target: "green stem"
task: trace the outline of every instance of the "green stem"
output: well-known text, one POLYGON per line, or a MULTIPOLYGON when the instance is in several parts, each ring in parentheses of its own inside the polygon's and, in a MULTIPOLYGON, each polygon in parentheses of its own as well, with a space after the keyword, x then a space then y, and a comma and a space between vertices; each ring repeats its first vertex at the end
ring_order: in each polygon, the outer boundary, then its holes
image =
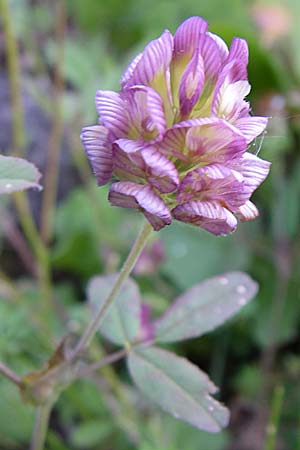
POLYGON ((129 276, 148 239, 152 230, 152 228, 148 221, 146 221, 132 248, 119 273, 119 275, 111 291, 103 305, 96 315, 88 325, 74 350, 70 355, 70 359, 73 359, 81 353, 89 344, 95 334, 101 323, 107 310, 115 299, 121 288, 123 283, 129 276))
POLYGON ((13 143, 14 150, 13 151, 14 156, 19 156, 23 154, 25 139, 23 110, 21 92, 21 83, 20 68, 18 54, 18 47, 13 28, 13 21, 7 0, 0 0, 0 15, 2 19, 5 41, 7 62, 10 87, 11 105, 12 109, 13 143))
POLYGON ((271 412, 269 422, 267 426, 266 433, 266 440, 264 450, 276 450, 276 439, 277 435, 280 416, 284 397, 284 388, 281 386, 277 386, 274 391, 271 408, 271 412))
POLYGON ((30 450, 43 450, 44 448, 45 441, 48 428, 49 420, 52 407, 52 403, 43 405, 37 407, 35 423, 34 427, 31 441, 30 450))

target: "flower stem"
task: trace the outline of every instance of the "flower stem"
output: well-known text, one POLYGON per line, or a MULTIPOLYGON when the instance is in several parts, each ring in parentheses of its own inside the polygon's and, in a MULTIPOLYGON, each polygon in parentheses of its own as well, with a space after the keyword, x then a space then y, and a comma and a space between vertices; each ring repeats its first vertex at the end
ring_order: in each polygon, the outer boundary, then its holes
POLYGON ((30 450, 43 450, 49 423, 50 414, 52 407, 52 403, 47 404, 43 405, 37 407, 35 423, 34 427, 31 441, 30 450))
POLYGON ((18 386, 19 386, 21 381, 19 377, 5 365, 1 362, 0 363, 0 373, 2 373, 5 377, 18 386))
POLYGON ((73 359, 86 348, 95 334, 101 323, 107 310, 112 303, 114 301, 120 290, 124 281, 128 278, 132 270, 146 243, 148 238, 151 234, 152 228, 148 221, 146 221, 132 248, 119 273, 119 275, 111 291, 103 305, 96 315, 88 325, 74 350, 70 355, 70 359, 73 359))

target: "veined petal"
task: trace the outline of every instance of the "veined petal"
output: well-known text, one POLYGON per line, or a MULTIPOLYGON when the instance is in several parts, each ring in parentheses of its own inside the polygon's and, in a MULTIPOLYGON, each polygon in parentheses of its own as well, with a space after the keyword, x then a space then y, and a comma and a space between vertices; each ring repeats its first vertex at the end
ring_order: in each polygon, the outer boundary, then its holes
POLYGON ((210 32, 205 33, 214 40, 218 48, 221 60, 221 64, 222 63, 227 59, 229 52, 227 45, 222 38, 215 34, 210 32))
POLYGON ((116 176, 122 180, 134 181, 138 183, 142 182, 146 179, 145 174, 144 166, 144 162, 139 152, 129 154, 121 150, 117 144, 113 144, 113 172, 116 176))
POLYGON ((234 169, 241 173, 244 179, 244 189, 248 194, 248 199, 260 184, 264 181, 267 176, 269 172, 271 163, 256 156, 256 155, 246 152, 241 158, 233 163, 232 166, 234 169))
POLYGON ((253 220, 259 215, 259 212, 255 205, 250 201, 247 201, 245 204, 240 207, 236 213, 237 216, 241 222, 243 222, 253 220))
MULTIPOLYGON (((212 113, 218 116, 219 112, 219 107, 222 100, 222 95, 226 94, 226 90, 230 85, 238 82, 247 80, 247 69, 245 65, 241 62, 235 59, 226 64, 223 68, 218 78, 215 89, 212 102, 212 113)), ((237 99, 238 89, 235 93, 233 90, 234 97, 236 101, 237 99)), ((239 88, 240 86, 247 87, 246 83, 241 85, 235 85, 239 88)), ((230 95, 229 91, 227 95, 230 95)))
POLYGON ((141 150, 145 144, 144 141, 140 140, 135 140, 123 138, 119 139, 118 138, 115 142, 120 148, 120 149, 127 153, 135 153, 141 150))
POLYGON ((180 83, 179 90, 179 99, 181 116, 183 117, 187 116, 191 111, 198 100, 202 90, 204 83, 204 63, 198 47, 194 52, 194 54, 183 73, 180 83))
POLYGON ((178 206, 172 210, 172 214, 175 219, 188 223, 199 226, 215 235, 226 235, 234 231, 237 225, 237 221, 233 214, 217 202, 213 201, 191 201, 178 206))
POLYGON ((96 94, 96 107, 101 121, 106 128, 112 133, 115 138, 117 137, 121 138, 126 136, 128 132, 129 122, 127 111, 126 104, 122 98, 119 94, 112 91, 103 91, 99 90, 96 94))
POLYGON ((112 205, 127 208, 132 208, 141 210, 154 228, 157 231, 165 226, 170 224, 172 219, 169 209, 162 199, 155 194, 149 185, 141 185, 128 181, 123 182, 119 182, 112 184, 109 193, 109 200, 112 205))
POLYGON ((82 132, 80 136, 90 162, 94 173, 97 179, 98 185, 103 185, 107 183, 110 179, 112 175, 113 162, 112 151, 112 146, 108 138, 109 132, 104 126, 98 125, 83 128, 82 132))
MULTIPOLYGON (((215 80, 219 73, 223 57, 218 46, 218 42, 212 37, 210 33, 202 34, 201 33, 199 46, 202 58, 203 58, 204 64, 205 78, 205 82, 211 82, 215 80)), ((219 38, 223 43, 227 50, 226 44, 219 38)), ((224 51, 224 49, 221 50, 224 51)))
POLYGON ((178 28, 174 36, 174 57, 182 57, 182 54, 189 53, 190 58, 198 45, 201 32, 202 33, 206 33, 208 26, 207 22, 200 17, 194 16, 184 21, 178 28))
POLYGON ((222 163, 226 164, 230 161, 240 157, 246 150, 247 146, 245 138, 238 132, 238 130, 223 120, 219 120, 219 122, 190 128, 187 133, 186 138, 186 145, 189 150, 189 156, 191 160, 195 162, 218 163, 222 163))
POLYGON ((217 164, 211 164, 213 165, 203 166, 188 173, 182 181, 178 190, 177 198, 178 202, 186 202, 192 200, 213 201, 217 201, 230 210, 235 210, 248 200, 247 194, 245 195, 243 188, 243 176, 238 172, 227 167, 217 164))
POLYGON ((146 96, 147 115, 148 115, 150 120, 147 126, 151 129, 156 128, 159 136, 162 136, 165 131, 166 127, 166 121, 164 112, 164 108, 162 100, 158 92, 154 89, 150 87, 144 86, 135 86, 130 89, 136 92, 144 92, 146 96))
POLYGON ((236 126, 246 139, 248 144, 251 142, 264 131, 266 127, 268 122, 268 117, 248 116, 248 117, 244 117, 239 119, 235 121, 234 125, 236 126))
POLYGON ((237 60, 241 62, 246 66, 248 65, 249 53, 247 41, 244 39, 239 38, 235 37, 232 41, 229 51, 227 62, 234 60, 237 60))
POLYGON ((123 88, 135 85, 152 85, 154 78, 166 71, 169 66, 172 57, 173 45, 173 38, 170 32, 167 29, 159 38, 150 42, 145 48, 141 55, 138 55, 133 61, 123 76, 121 83, 123 88))
POLYGON ((146 166, 145 170, 147 174, 149 182, 161 192, 164 193, 170 193, 174 191, 177 187, 179 183, 179 178, 177 170, 174 164, 157 150, 153 147, 149 147, 141 150, 141 155, 144 161, 146 166))
POLYGON ((219 92, 219 102, 215 105, 217 109, 216 112, 218 116, 229 119, 229 120, 235 118, 244 107, 245 106, 243 100, 249 93, 251 89, 250 84, 245 80, 242 80, 226 85, 226 83, 222 86, 219 92))

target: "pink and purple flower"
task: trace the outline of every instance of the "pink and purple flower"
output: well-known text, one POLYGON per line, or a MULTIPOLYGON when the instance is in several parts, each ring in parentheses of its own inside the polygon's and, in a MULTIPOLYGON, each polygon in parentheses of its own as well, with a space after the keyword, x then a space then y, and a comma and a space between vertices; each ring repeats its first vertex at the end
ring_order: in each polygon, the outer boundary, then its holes
POLYGON ((258 214, 257 207, 249 200, 254 191, 268 175, 270 163, 248 152, 246 147, 266 128, 267 118, 250 115, 250 104, 243 99, 249 94, 250 86, 247 79, 248 47, 244 39, 234 38, 229 49, 222 39, 208 31, 208 25, 201 17, 192 17, 184 22, 177 30, 174 36, 167 30, 157 39, 150 42, 142 52, 134 58, 121 79, 121 89, 118 93, 110 91, 97 91, 96 104, 100 123, 83 129, 81 137, 99 186, 104 185, 114 177, 119 179, 110 186, 109 199, 112 205, 137 209, 143 212, 156 231, 171 223, 172 218, 199 226, 216 235, 225 235, 236 230, 238 217, 241 221, 253 220, 258 214))

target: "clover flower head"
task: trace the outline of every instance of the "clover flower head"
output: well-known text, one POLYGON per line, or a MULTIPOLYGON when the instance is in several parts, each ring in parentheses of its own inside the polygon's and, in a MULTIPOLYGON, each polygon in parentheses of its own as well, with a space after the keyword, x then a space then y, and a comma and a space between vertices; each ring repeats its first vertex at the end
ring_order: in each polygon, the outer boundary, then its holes
POLYGON ((119 180, 112 183, 109 193, 109 200, 112 205, 141 210, 156 231, 170 224, 173 218, 181 221, 199 226, 216 235, 225 235, 237 229, 237 219, 245 221, 254 219, 258 214, 257 208, 250 200, 251 195, 264 180, 269 172, 270 163, 248 152, 246 147, 266 128, 267 118, 250 115, 250 104, 243 99, 251 92, 247 78, 248 48, 246 40, 234 38, 229 49, 220 37, 209 32, 207 23, 201 17, 191 17, 181 24, 174 36, 167 30, 157 39, 150 42, 141 53, 134 58, 122 77, 120 92, 98 91, 96 95, 96 105, 99 116, 99 124, 83 128, 81 137, 99 186, 106 184, 113 178, 119 180))

